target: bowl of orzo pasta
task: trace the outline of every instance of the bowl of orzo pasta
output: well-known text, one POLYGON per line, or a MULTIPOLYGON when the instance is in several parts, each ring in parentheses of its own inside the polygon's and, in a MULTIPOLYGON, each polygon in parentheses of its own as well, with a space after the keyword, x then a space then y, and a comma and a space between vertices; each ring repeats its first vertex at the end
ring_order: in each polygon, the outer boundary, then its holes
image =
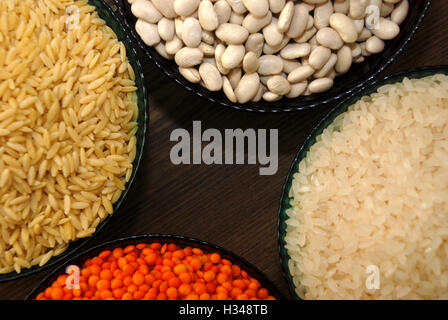
POLYGON ((108 5, 101 0, 12 0, 0 2, 0 282, 28 275, 59 262, 78 249, 107 223, 120 206, 134 179, 142 157, 148 118, 147 94, 142 70, 137 53, 128 32, 108 5))
POLYGON ((284 186, 279 214, 279 247, 282 267, 292 295, 297 299, 378 299, 448 299, 448 66, 435 66, 402 72, 372 83, 334 108, 313 131, 298 152, 284 186))

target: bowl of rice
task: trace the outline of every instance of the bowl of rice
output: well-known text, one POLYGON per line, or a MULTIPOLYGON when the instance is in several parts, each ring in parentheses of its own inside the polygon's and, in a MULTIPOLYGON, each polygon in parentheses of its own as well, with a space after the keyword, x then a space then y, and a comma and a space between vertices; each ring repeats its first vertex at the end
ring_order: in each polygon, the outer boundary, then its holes
POLYGON ((101 0, 78 1, 66 0, 13 0, 0 2, 0 258, 0 282, 28 275, 60 262, 82 246, 107 223, 122 203, 134 179, 142 157, 148 118, 147 92, 141 66, 129 33, 106 3, 101 0))
POLYGON ((351 300, 392 299, 448 299, 448 66, 421 68, 392 75, 370 85, 340 104, 327 115, 313 131, 298 152, 284 186, 279 214, 279 246, 282 267, 293 297, 297 299, 347 299, 351 300))

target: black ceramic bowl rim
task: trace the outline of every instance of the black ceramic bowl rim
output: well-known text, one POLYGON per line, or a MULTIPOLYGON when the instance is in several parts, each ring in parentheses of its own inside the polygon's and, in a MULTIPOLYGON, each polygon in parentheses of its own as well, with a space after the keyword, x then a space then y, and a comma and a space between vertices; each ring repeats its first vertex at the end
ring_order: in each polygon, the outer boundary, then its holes
POLYGON ((293 101, 300 98, 290 99, 284 98, 276 102, 262 102, 260 107, 256 106, 251 103, 242 104, 234 103, 227 99, 224 94, 219 94, 215 97, 215 93, 203 88, 198 84, 191 83, 184 79, 179 73, 173 74, 163 67, 157 60, 162 58, 155 49, 147 46, 138 35, 126 15, 131 15, 129 0, 113 0, 119 9, 118 12, 124 23, 131 31, 131 35, 149 60, 153 62, 158 68, 179 85, 207 100, 220 106, 244 111, 266 113, 292 112, 315 108, 337 102, 349 96, 363 87, 369 82, 373 80, 386 68, 393 62, 411 40, 418 29, 430 5, 432 0, 423 0, 424 6, 409 28, 400 32, 408 32, 407 36, 399 42, 395 50, 390 56, 378 69, 367 72, 364 79, 360 79, 357 84, 342 92, 327 98, 317 96, 311 101, 304 102, 299 101, 293 106, 284 107, 282 102, 293 101))
POLYGON ((252 277, 258 280, 262 286, 269 290, 270 294, 279 300, 285 299, 269 278, 261 271, 243 258, 235 254, 230 251, 219 246, 205 241, 183 236, 164 234, 148 234, 146 235, 139 235, 113 240, 99 245, 80 253, 53 271, 34 288, 25 300, 30 300, 35 299, 39 293, 45 290, 59 275, 64 274, 67 266, 72 265, 76 265, 81 266, 86 260, 95 256, 104 250, 109 250, 119 246, 123 247, 127 245, 135 245, 139 243, 161 242, 166 243, 173 243, 183 247, 190 246, 198 247, 204 251, 209 253, 214 252, 220 253, 222 257, 227 259, 241 267, 244 270, 252 277))
POLYGON ((298 167, 300 163, 304 158, 313 144, 316 137, 321 134, 328 125, 333 122, 336 117, 344 112, 352 105, 362 97, 367 96, 375 92, 381 86, 402 81, 404 77, 411 78, 420 78, 440 73, 448 75, 448 65, 424 67, 407 70, 394 74, 390 75, 371 83, 358 92, 353 94, 348 98, 341 102, 326 115, 312 131, 300 148, 294 159, 282 189, 281 199, 278 214, 278 246, 283 275, 288 284, 290 293, 294 299, 301 300, 295 291, 295 286, 292 279, 288 264, 290 257, 285 246, 284 238, 286 234, 286 225, 284 217, 286 210, 291 208, 290 201, 289 192, 292 184, 293 176, 298 171, 298 167))
MULTIPOLYGON (((57 264, 73 254, 99 233, 104 226, 111 221, 112 218, 117 215, 118 210, 135 179, 137 171, 139 170, 144 152, 143 152, 146 142, 146 133, 148 128, 149 112, 148 113, 149 105, 147 99, 147 91, 143 69, 139 61, 139 57, 132 39, 128 36, 129 30, 120 21, 120 20, 107 3, 103 0, 94 0, 101 6, 101 10, 105 10, 119 27, 122 28, 124 38, 120 40, 125 44, 127 51, 127 56, 132 56, 134 63, 133 68, 135 73, 141 78, 141 85, 138 87, 143 103, 139 108, 139 119, 137 120, 139 125, 139 132, 141 136, 141 143, 137 149, 136 156, 133 162, 134 166, 132 175, 118 201, 113 204, 114 209, 113 214, 107 216, 97 227, 95 231, 91 236, 73 241, 64 252, 59 255, 52 257, 45 265, 41 266, 36 265, 26 269, 22 269, 20 273, 12 272, 5 274, 0 274, 0 283, 25 277, 34 274, 57 264)), ((94 6, 98 9, 97 5, 93 3, 89 0, 89 4, 94 6)), ((97 10, 97 11, 101 18, 101 13, 97 10)), ((133 64, 130 60, 131 65, 133 64)))

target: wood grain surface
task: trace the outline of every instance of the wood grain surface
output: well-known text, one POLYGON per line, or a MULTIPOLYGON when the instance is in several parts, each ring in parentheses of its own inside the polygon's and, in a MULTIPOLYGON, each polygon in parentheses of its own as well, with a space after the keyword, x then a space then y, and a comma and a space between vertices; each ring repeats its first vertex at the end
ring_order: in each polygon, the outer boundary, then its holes
MULTIPOLYGON (((259 114, 230 110, 212 104, 188 92, 168 78, 151 64, 147 62, 145 69, 150 95, 150 124, 148 142, 142 166, 128 197, 117 214, 83 250, 110 240, 131 235, 157 233, 183 235, 211 242, 224 247, 245 258, 265 273, 286 297, 290 297, 280 267, 277 243, 277 217, 282 186, 298 148, 312 129, 329 109, 321 109, 291 114, 259 114), (170 141, 170 133, 177 128, 184 128, 191 131, 193 120, 201 120, 203 129, 210 128, 224 129, 249 128, 279 129, 279 169, 275 176, 259 176, 259 165, 186 165, 174 166, 170 160, 170 151, 174 143, 170 141)), ((384 75, 411 68, 422 66, 448 64, 448 0, 434 0, 416 36, 392 65, 384 71, 384 75)), ((0 299, 23 299, 53 269, 50 268, 28 277, 0 284, 0 299)))

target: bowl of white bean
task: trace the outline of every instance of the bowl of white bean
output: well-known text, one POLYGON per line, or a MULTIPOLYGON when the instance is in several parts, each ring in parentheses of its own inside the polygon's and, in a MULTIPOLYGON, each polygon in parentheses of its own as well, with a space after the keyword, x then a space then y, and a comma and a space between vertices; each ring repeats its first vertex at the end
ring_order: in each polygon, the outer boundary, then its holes
POLYGON ((363 88, 366 84, 373 80, 400 54, 417 30, 432 0, 306 0, 300 1, 274 0, 116 0, 119 14, 131 31, 134 38, 148 58, 165 73, 186 89, 219 105, 241 110, 259 112, 290 112, 332 104, 363 88))

